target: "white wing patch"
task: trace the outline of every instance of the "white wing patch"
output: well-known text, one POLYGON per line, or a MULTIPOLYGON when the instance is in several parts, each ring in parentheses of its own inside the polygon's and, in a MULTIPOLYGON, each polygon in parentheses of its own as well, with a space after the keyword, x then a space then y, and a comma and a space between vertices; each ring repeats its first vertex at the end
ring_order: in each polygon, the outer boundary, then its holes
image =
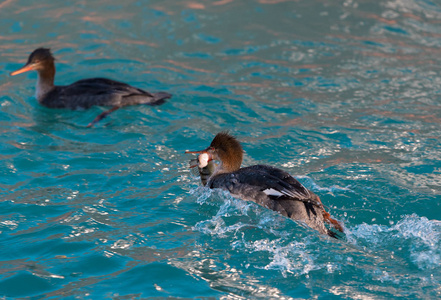
POLYGON ((269 196, 274 196, 278 197, 282 196, 286 196, 298 199, 306 199, 310 198, 310 194, 308 190, 306 189, 305 188, 306 194, 300 193, 296 191, 284 189, 280 191, 272 188, 268 188, 262 191, 269 196))
POLYGON ((280 192, 272 188, 268 189, 263 190, 264 193, 269 196, 282 196, 287 194, 285 194, 280 192))

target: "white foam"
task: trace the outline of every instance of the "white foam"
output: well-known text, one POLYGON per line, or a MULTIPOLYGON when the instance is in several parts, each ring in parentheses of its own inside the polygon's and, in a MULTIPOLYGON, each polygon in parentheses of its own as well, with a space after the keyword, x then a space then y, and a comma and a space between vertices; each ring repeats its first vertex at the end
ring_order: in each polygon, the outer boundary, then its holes
POLYGON ((371 252, 390 252, 390 256, 394 256, 394 252, 389 249, 393 249, 397 252, 400 252, 400 256, 406 257, 416 265, 421 270, 438 268, 441 263, 441 222, 437 220, 429 220, 425 217, 420 217, 415 214, 405 216, 394 225, 380 225, 374 224, 370 225, 365 223, 356 226, 348 230, 348 239, 352 244, 361 245, 367 250, 371 252))
POLYGON ((249 251, 256 252, 264 251, 269 253, 269 263, 263 266, 254 266, 259 269, 272 270, 278 270, 286 278, 288 274, 303 275, 308 276, 309 273, 316 270, 325 269, 331 274, 341 267, 339 264, 331 262, 323 263, 317 263, 314 254, 308 251, 309 243, 297 241, 292 241, 286 244, 286 239, 282 238, 271 240, 268 238, 254 241, 246 241, 242 238, 242 243, 236 243, 236 247, 242 246, 249 251))

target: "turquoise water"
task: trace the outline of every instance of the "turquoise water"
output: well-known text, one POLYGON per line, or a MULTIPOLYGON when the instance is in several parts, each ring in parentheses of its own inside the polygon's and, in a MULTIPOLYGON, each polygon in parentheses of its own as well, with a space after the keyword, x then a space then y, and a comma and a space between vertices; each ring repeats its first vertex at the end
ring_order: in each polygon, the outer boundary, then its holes
POLYGON ((72 1, 69 6, 62 1, 0 1, 0 249, 0 298, 71 299, 199 298, 204 299, 438 299, 441 295, 441 105, 441 3, 437 1, 294 1, 272 0, 248 1, 72 1), (287 170, 318 195, 347 231, 347 240, 338 241, 324 237, 272 212, 219 191, 208 191, 198 186, 198 179, 187 169, 190 156, 183 151, 205 148, 217 132, 227 129, 240 139, 246 152, 244 165, 266 163, 287 170), (51 47, 57 59, 57 85, 93 76, 118 79, 151 91, 167 91, 175 96, 160 107, 137 106, 120 109, 91 129, 85 126, 106 108, 95 107, 86 111, 55 110, 41 107, 34 98, 35 72, 9 78, 9 73, 24 64, 30 52, 40 46, 51 47))

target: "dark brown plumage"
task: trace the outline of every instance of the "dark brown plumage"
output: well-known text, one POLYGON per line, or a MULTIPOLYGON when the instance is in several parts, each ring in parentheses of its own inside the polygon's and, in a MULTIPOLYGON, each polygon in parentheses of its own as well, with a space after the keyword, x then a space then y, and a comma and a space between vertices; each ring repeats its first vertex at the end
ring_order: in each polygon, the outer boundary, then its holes
POLYGON ((56 71, 54 62, 55 60, 50 50, 46 48, 38 48, 31 53, 26 64, 18 70, 11 73, 12 76, 34 70, 38 72, 36 92, 36 97, 40 104, 50 108, 87 109, 93 106, 111 106, 111 108, 98 116, 87 126, 91 126, 105 117, 112 112, 124 106, 141 104, 154 105, 159 105, 172 96, 166 92, 150 93, 141 89, 133 87, 128 84, 105 78, 91 78, 78 81, 70 85, 62 86, 54 86, 54 80, 56 71))

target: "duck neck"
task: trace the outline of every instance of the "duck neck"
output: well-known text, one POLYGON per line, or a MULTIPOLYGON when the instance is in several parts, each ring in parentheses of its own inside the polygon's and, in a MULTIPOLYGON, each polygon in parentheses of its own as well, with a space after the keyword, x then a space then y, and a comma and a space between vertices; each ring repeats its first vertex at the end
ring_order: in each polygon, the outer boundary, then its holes
POLYGON ((220 174, 227 173, 231 173, 226 170, 222 161, 220 161, 212 174, 211 178, 212 177, 220 174))
POLYGON ((220 161, 219 164, 213 173, 213 177, 215 175, 226 173, 232 173, 240 169, 241 161, 237 160, 231 161, 228 160, 224 161, 220 161))
POLYGON ((42 70, 38 70, 38 77, 36 87, 36 97, 39 102, 41 102, 45 97, 54 87, 55 67, 53 63, 47 66, 42 70))

